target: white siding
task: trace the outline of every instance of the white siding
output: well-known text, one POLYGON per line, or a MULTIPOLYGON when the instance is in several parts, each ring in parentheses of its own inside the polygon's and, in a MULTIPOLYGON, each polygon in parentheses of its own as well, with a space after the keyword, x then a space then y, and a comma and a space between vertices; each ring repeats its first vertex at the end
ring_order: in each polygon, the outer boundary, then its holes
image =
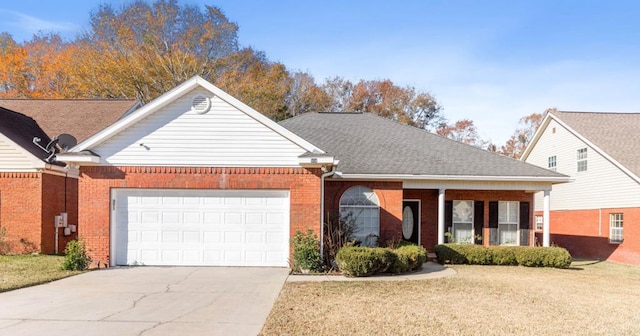
POLYGON ((115 165, 206 166, 234 166, 239 167, 264 166, 298 166, 298 156, 306 151, 269 128, 204 89, 195 89, 96 147, 94 151, 107 163, 115 165), (211 110, 203 115, 191 111, 191 101, 198 93, 212 98, 211 110))
MULTIPOLYGON (((633 179, 579 138, 554 120, 551 120, 525 162, 547 168, 549 157, 555 155, 557 159, 557 171, 570 176, 574 180, 568 183, 554 185, 550 195, 550 205, 552 210, 589 209, 621 207, 633 207, 640 206, 640 185, 633 179), (588 147, 587 170, 582 172, 577 172, 577 149, 588 147)), ((535 197, 535 211, 542 211, 542 193, 537 193, 535 197)))
POLYGON ((0 170, 5 171, 19 171, 30 170, 34 168, 34 157, 29 153, 22 149, 16 144, 9 140, 4 136, 0 134, 0 170))

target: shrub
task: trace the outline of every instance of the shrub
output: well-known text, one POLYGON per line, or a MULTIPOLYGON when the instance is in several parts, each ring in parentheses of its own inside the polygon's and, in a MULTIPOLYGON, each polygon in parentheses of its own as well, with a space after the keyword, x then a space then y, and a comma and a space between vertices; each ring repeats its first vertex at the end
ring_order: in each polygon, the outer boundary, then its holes
POLYGON ((512 246, 495 246, 490 249, 492 252, 492 265, 518 265, 517 256, 516 258, 517 251, 521 249, 520 247, 512 246))
POLYGON ((464 264, 468 263, 465 252, 464 254, 464 248, 471 245, 463 244, 458 245, 456 244, 441 244, 435 246, 435 251, 438 263, 443 264, 464 264))
POLYGON ((569 253, 566 249, 559 247, 549 247, 541 248, 530 248, 516 255, 519 264, 524 266, 535 267, 544 267, 567 268, 570 266, 572 259, 569 253))
POLYGON ((435 252, 439 263, 462 264, 479 264, 484 265, 488 264, 499 265, 519 265, 531 267, 546 267, 567 268, 570 266, 572 258, 566 249, 558 247, 500 246, 487 246, 463 244, 442 244, 435 247, 435 252))
POLYGON ((61 266, 63 270, 86 270, 93 260, 87 255, 84 241, 81 239, 70 241, 65 249, 65 257, 61 266))
POLYGON ((295 271, 308 270, 314 272, 319 272, 323 270, 323 266, 322 257, 320 253, 320 241, 311 229, 304 233, 299 231, 294 235, 292 243, 293 247, 293 251, 294 265, 291 266, 295 271))
POLYGON ((386 248, 354 247, 344 247, 337 252, 336 260, 340 269, 344 275, 348 276, 363 277, 386 272, 392 268, 396 261, 397 257, 391 250, 386 248))
POLYGON ((382 273, 402 273, 410 271, 419 270, 427 259, 427 252, 422 246, 412 245, 407 245, 396 249, 376 247, 345 247, 339 250, 336 259, 340 269, 344 275, 358 277, 369 276, 382 273))
POLYGON ((426 261, 427 257, 427 251, 422 246, 412 245, 405 245, 391 251, 396 254, 396 260, 391 270, 389 270, 393 273, 402 273, 406 272, 419 270, 426 261))
POLYGON ((9 242, 5 240, 6 232, 6 227, 0 227, 0 255, 7 254, 11 249, 11 245, 9 242))
POLYGON ((405 246, 417 246, 417 245, 411 242, 401 239, 389 239, 391 240, 380 241, 380 246, 392 249, 396 249, 405 246))
POLYGON ((324 258, 326 266, 330 269, 332 269, 336 267, 335 259, 338 252, 342 247, 346 246, 353 245, 353 235, 356 229, 354 216, 349 212, 342 214, 336 213, 327 214, 327 221, 324 226, 324 258))

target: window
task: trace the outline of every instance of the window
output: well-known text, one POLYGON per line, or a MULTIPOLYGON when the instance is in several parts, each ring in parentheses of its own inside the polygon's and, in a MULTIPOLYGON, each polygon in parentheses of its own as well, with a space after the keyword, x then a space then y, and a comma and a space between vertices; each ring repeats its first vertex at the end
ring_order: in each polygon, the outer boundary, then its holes
POLYGON ((587 169, 587 148, 582 148, 577 150, 577 171, 579 172, 588 170, 587 169))
POLYGON ((453 201, 452 214, 452 232, 455 242, 460 243, 473 243, 474 232, 473 231, 473 201, 463 200, 453 201))
POLYGON ((618 244, 623 242, 623 213, 611 213, 610 216, 610 232, 609 239, 610 243, 614 243, 618 244))
POLYGON ((379 200, 376 194, 369 188, 362 186, 353 186, 344 192, 340 199, 340 211, 341 215, 350 215, 355 221, 356 228, 354 233, 355 239, 360 241, 363 246, 372 246, 376 244, 379 233, 379 200))
POLYGON ((500 201, 498 204, 498 236, 500 245, 518 245, 518 235, 519 213, 519 202, 515 201, 500 201))
POLYGON ((538 230, 543 230, 543 216, 535 216, 536 224, 535 229, 538 230))
POLYGON ((557 161, 557 159, 555 155, 554 156, 550 156, 548 159, 548 169, 553 170, 551 171, 556 171, 557 161))
POLYGON ((473 244, 473 201, 453 201, 453 216, 452 221, 453 227, 451 232, 456 243, 473 244))

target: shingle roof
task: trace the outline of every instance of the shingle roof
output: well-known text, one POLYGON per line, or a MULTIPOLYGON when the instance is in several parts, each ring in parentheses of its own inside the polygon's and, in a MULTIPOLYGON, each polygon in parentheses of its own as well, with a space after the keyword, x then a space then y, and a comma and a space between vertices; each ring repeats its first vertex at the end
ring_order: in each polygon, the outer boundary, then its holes
POLYGON ((0 107, 0 132, 8 138, 38 158, 44 161, 50 155, 33 143, 34 137, 39 137, 41 140, 40 144, 45 147, 51 140, 43 130, 38 125, 35 120, 23 114, 0 107))
POLYGON ((71 134, 80 142, 100 131, 116 121, 126 112, 137 105, 136 100, 76 99, 0 99, 0 106, 15 111, 22 113, 34 119, 51 138, 63 133, 71 134))
POLYGON ((404 125, 369 113, 308 113, 280 122, 281 125, 331 154, 340 161, 338 171, 348 174, 386 174, 483 176, 546 177, 557 178, 566 176, 527 163, 509 158, 445 138, 411 126, 404 125))
POLYGON ((559 111, 552 114, 628 169, 640 177, 640 155, 637 150, 640 148, 640 113, 621 113, 579 112, 559 111))

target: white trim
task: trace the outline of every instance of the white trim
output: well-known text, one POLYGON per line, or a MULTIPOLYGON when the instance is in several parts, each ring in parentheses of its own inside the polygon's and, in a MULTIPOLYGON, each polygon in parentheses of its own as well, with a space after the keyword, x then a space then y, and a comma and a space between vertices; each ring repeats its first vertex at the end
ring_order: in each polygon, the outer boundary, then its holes
POLYGON ((425 180, 448 181, 481 181, 504 182, 538 182, 561 183, 570 182, 571 180, 570 176, 554 177, 524 176, 485 176, 463 175, 424 175, 402 174, 354 174, 336 173, 343 180, 351 179, 356 180, 425 180))
POLYGON ((438 212, 437 216, 438 238, 438 244, 444 244, 445 240, 445 235, 444 237, 445 231, 445 189, 440 187, 438 195, 438 212))
POLYGON ((625 167, 619 162, 610 156, 604 151, 561 120, 559 117, 549 113, 545 118, 535 134, 532 140, 525 150, 520 159, 521 161, 525 161, 548 126, 552 119, 580 140, 584 142, 587 146, 592 148, 593 150, 601 155, 637 182, 640 183, 640 177, 625 167))
POLYGON ((367 180, 371 179, 378 180, 432 180, 455 181, 470 181, 521 182, 541 182, 562 183, 571 181, 570 177, 549 177, 527 176, 485 176, 463 175, 424 175, 402 174, 345 174, 343 173, 338 175, 343 179, 358 179, 367 180))
MULTIPOLYGON (((401 201, 406 202, 404 201, 414 202, 418 202, 418 215, 417 213, 418 221, 418 245, 421 246, 421 229, 422 231, 421 224, 421 200, 419 199, 404 199, 401 201)), ((403 211, 404 213, 404 208, 403 211)))
POLYGON ((55 156, 59 161, 67 163, 81 163, 90 164, 94 163, 97 164, 101 162, 100 156, 96 155, 87 155, 76 153, 72 153, 66 152, 68 153, 62 153, 55 156))
POLYGON ((72 148, 69 152, 77 152, 93 148, 107 140, 134 124, 154 113, 175 100, 197 87, 201 87, 209 91, 213 94, 241 111, 250 117, 264 125, 285 138, 309 152, 320 153, 326 153, 319 148, 315 146, 281 126, 257 111, 223 91, 199 76, 195 76, 143 106, 72 148))

